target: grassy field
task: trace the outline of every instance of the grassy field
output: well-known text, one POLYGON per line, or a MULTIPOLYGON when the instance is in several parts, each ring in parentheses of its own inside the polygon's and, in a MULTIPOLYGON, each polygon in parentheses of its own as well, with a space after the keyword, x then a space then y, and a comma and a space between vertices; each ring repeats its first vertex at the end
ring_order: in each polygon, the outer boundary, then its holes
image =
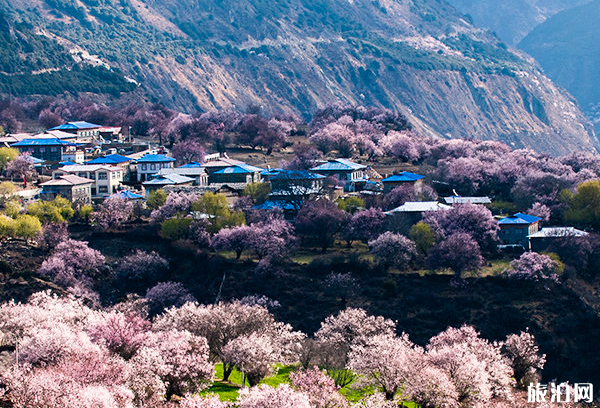
MULTIPOLYGON (((223 365, 219 363, 215 365, 215 377, 217 380, 207 389, 202 392, 203 395, 208 394, 217 394, 222 401, 234 401, 237 399, 239 392, 242 387, 243 376, 241 372, 234 370, 231 374, 228 382, 223 382, 223 365)), ((264 384, 272 387, 276 387, 281 384, 286 383, 290 383, 290 374, 298 369, 299 365, 282 366, 284 365, 277 365, 277 373, 265 378, 260 384, 264 384)), ((340 389, 340 393, 349 401, 355 403, 376 391, 376 387, 358 387, 353 384, 350 384, 340 389)), ((418 405, 411 402, 404 402, 405 408, 418 408, 418 405)), ((246 382, 245 387, 250 386, 246 382)))
MULTIPOLYGON (((202 394, 208 394, 212 393, 216 394, 224 401, 233 401, 237 398, 239 391, 242 387, 243 377, 242 373, 235 369, 234 369, 229 378, 229 382, 223 382, 223 365, 219 363, 215 365, 215 375, 216 381, 202 394)), ((277 365, 277 371, 275 374, 265 378, 261 383, 274 387, 276 387, 280 384, 289 382, 289 375, 298 367, 294 366, 287 366, 277 365)), ((245 386, 250 386, 246 381, 245 386)))

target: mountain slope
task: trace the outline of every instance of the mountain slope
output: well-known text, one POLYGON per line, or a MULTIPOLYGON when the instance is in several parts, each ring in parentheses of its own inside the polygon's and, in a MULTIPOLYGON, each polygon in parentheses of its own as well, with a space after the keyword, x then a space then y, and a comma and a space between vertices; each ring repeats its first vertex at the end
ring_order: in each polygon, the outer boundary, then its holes
POLYGON ((591 0, 471 0, 446 0, 461 12, 470 15, 476 25, 487 28, 495 32, 498 36, 509 44, 516 45, 530 32, 537 26, 556 13, 587 3, 591 0))
POLYGON ((136 88, 117 72, 105 68, 77 62, 55 39, 42 33, 29 23, 25 22, 13 21, 10 16, 6 14, 4 9, 0 9, 0 93, 13 95, 44 94, 54 94, 68 91, 72 93, 85 92, 118 94, 122 91, 128 91, 136 88))
POLYGON ((535 29, 519 45, 536 58, 550 77, 574 95, 588 115, 596 124, 600 124, 600 27, 597 23, 600 19, 600 1, 596 0, 586 5, 559 13, 535 29))
POLYGON ((578 149, 591 149, 598 144, 593 132, 571 97, 544 77, 529 58, 503 46, 497 38, 469 24, 448 4, 440 0, 243 0, 234 3, 218 0, 9 0, 14 17, 44 29, 68 48, 81 49, 99 56, 110 65, 117 67, 143 85, 150 95, 169 106, 190 111, 196 109, 244 109, 250 104, 263 105, 267 110, 293 112, 306 116, 330 102, 384 106, 404 112, 419 130, 436 136, 499 139, 518 147, 525 146, 552 153, 561 153, 578 149))

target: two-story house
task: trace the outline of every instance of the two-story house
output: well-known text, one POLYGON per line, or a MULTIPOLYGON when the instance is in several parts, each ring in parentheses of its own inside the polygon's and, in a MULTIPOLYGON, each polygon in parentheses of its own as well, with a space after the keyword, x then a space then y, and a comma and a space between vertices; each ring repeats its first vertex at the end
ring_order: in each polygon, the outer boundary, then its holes
POLYGON ((500 229, 499 237, 504 245, 520 245, 528 251, 530 248, 530 242, 528 237, 539 231, 539 224, 541 218, 531 215, 521 213, 517 213, 513 215, 502 219, 498 221, 500 229))
POLYGON ((150 180, 153 176, 158 174, 161 169, 173 169, 174 165, 175 159, 167 156, 163 154, 147 154, 137 160, 137 181, 142 182, 148 180, 150 180))
POLYGON ((66 152, 67 148, 72 148, 75 144, 56 138, 40 138, 36 139, 25 139, 10 146, 16 148, 22 153, 28 153, 32 156, 45 161, 58 162, 63 161, 63 154, 66 152))
POLYGON ((66 174, 59 177, 40 184, 41 190, 40 196, 46 199, 52 199, 59 195, 67 199, 75 204, 87 204, 91 203, 91 191, 93 180, 69 174, 66 174))
POLYGON ((53 178, 58 178, 66 174, 76 175, 93 181, 91 188, 91 195, 93 199, 99 199, 107 197, 112 194, 116 193, 119 189, 123 181, 124 170, 120 167, 104 165, 67 165, 58 169, 53 172, 53 178))
POLYGON ((230 183, 236 183, 247 184, 260 182, 262 179, 260 175, 263 169, 243 163, 227 167, 214 172, 209 177, 209 184, 230 183))
POLYGON ((58 130, 63 132, 70 133, 76 135, 77 140, 84 139, 90 140, 94 140, 98 139, 102 126, 95 124, 83 121, 73 121, 75 122, 70 122, 48 129, 51 131, 58 130))
POLYGON ((404 172, 387 177, 382 180, 384 193, 388 193, 395 188, 402 185, 411 184, 415 185, 422 182, 424 176, 406 171, 402 171, 404 172))
POLYGON ((342 181, 357 181, 365 179, 365 171, 367 166, 353 162, 347 159, 337 158, 338 159, 333 159, 312 168, 310 170, 325 176, 335 176, 342 181))

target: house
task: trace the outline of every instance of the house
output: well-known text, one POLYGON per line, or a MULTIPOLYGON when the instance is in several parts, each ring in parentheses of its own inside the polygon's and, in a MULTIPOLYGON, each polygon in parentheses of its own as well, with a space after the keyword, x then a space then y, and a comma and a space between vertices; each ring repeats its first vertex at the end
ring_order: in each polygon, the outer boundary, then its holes
POLYGON ((424 176, 409 172, 404 171, 404 172, 387 177, 381 180, 383 184, 384 193, 388 193, 395 188, 402 185, 411 184, 421 183, 424 176))
POLYGON ((325 176, 319 174, 301 170, 282 170, 272 177, 270 181, 271 185, 271 192, 269 196, 269 200, 279 202, 284 202, 288 205, 293 205, 297 211, 303 206, 304 202, 318 197, 323 194, 325 176))
POLYGON ((449 197, 444 197, 445 203, 450 205, 457 204, 464 204, 468 203, 475 204, 479 204, 483 205, 492 203, 489 197, 470 197, 452 196, 449 197))
POLYGON ((434 201, 425 201, 423 202, 407 202, 400 206, 384 213, 386 216, 386 228, 394 232, 405 234, 407 234, 412 226, 423 218, 423 214, 428 212, 447 211, 453 207, 434 201))
POLYGON ((52 199, 59 195, 67 199, 75 204, 87 204, 91 203, 91 189, 94 181, 89 179, 80 177, 75 175, 67 174, 40 184, 42 188, 41 196, 46 199, 52 199))
POLYGON ((173 169, 174 165, 175 159, 167 156, 163 154, 147 154, 140 158, 136 160, 137 166, 137 182, 150 180, 152 176, 157 175, 161 169, 173 169))
POLYGON ((262 179, 260 174, 263 170, 263 169, 242 163, 220 169, 209 174, 209 184, 222 183, 240 183, 247 184, 260 182, 262 179))
POLYGON ((28 153, 35 157, 46 161, 59 162, 63 160, 63 154, 68 150, 66 149, 77 145, 57 138, 39 138, 37 139, 25 139, 10 146, 16 148, 22 153, 28 153))
POLYGON ((158 175, 154 176, 153 178, 144 182, 143 184, 147 191, 156 190, 162 188, 166 186, 171 186, 175 185, 180 186, 191 186, 195 179, 188 177, 172 173, 174 174, 158 175))
POLYGON ((529 236, 539 231, 539 222, 542 218, 522 213, 517 213, 513 215, 502 219, 498 221, 500 229, 499 237, 503 245, 520 245, 528 251, 530 248, 528 235, 529 236))
POLYGON ((75 146, 67 146, 64 151, 62 156, 62 160, 65 161, 74 162, 72 163, 80 164, 84 163, 85 159, 85 154, 83 150, 79 149, 75 146))
POLYGON ((118 127, 112 126, 103 126, 98 129, 98 133, 100 138, 102 138, 105 142, 112 143, 120 143, 124 141, 124 139, 129 139, 130 137, 129 127, 127 126, 118 127))
POLYGON ((547 250, 550 245, 555 241, 560 239, 574 237, 584 237, 589 235, 587 232, 579 230, 573 227, 554 227, 550 228, 544 228, 533 234, 528 235, 531 250, 538 252, 547 250))
POLYGON ((87 138, 88 139, 93 140, 98 139, 100 130, 102 126, 87 122, 83 121, 75 121, 73 122, 69 122, 49 129, 49 131, 56 131, 56 130, 76 135, 77 139, 87 138))
POLYGON ((351 192, 363 190, 364 183, 368 180, 367 171, 367 166, 355 163, 347 159, 340 158, 329 160, 329 161, 312 168, 311 171, 329 177, 333 176, 344 183, 344 191, 351 192))
POLYGON ((87 160, 86 164, 97 164, 117 166, 126 167, 131 160, 129 157, 124 156, 117 154, 110 154, 105 156, 96 158, 88 161, 87 160))
POLYGON ((26 206, 28 204, 39 200, 42 189, 38 188, 32 188, 34 189, 17 190, 14 194, 18 199, 19 203, 26 206))
POLYGON ((365 179, 367 166, 355 163, 347 159, 339 158, 337 159, 333 159, 312 168, 310 170, 327 177, 332 176, 336 176, 339 180, 351 182, 365 179))
POLYGON ((212 174, 225 168, 237 165, 243 165, 247 163, 234 159, 230 159, 226 157, 222 157, 214 160, 207 161, 205 157, 205 162, 203 165, 210 177, 212 174))
POLYGON ((53 178, 57 179, 63 175, 68 174, 76 175, 80 177, 92 180, 91 195, 93 199, 101 199, 117 192, 121 186, 123 180, 124 172, 123 168, 109 165, 86 165, 69 165, 61 167, 53 172, 53 178))
POLYGON ((171 169, 161 169, 157 175, 178 174, 184 176, 189 177, 194 179, 194 185, 199 186, 205 186, 209 184, 209 177, 207 172, 205 168, 201 165, 195 166, 186 165, 171 169))

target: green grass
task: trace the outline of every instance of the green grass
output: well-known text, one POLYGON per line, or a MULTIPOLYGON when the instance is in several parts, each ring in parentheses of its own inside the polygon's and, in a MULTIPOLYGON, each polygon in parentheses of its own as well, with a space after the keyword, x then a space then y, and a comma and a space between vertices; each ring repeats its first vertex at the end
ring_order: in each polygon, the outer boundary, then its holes
MULTIPOLYGON (((223 364, 219 363, 215 365, 215 377, 216 381, 207 389, 202 392, 203 395, 208 394, 217 394, 222 401, 234 401, 238 398, 239 391, 242 387, 242 373, 235 369, 232 371, 228 382, 223 382, 223 364)), ((276 387, 281 384, 286 383, 290 383, 290 374, 300 368, 298 365, 290 365, 286 366, 278 364, 276 367, 277 372, 273 375, 267 377, 259 383, 264 384, 272 387, 276 387)), ((365 387, 355 387, 352 383, 340 389, 340 393, 350 402, 355 403, 372 394, 376 391, 376 387, 371 386, 365 387)), ((419 408, 419 406, 411 402, 403 402, 407 408, 419 408)), ((249 386, 247 382, 245 386, 249 386)))
MULTIPOLYGON (((228 382, 223 382, 223 363, 219 363, 215 365, 215 377, 216 381, 207 389, 202 392, 202 394, 208 394, 212 393, 216 394, 224 401, 235 401, 242 386, 243 377, 242 373, 235 369, 232 371, 228 382)), ((274 375, 267 377, 260 382, 260 384, 265 384, 275 388, 280 384, 285 383, 289 383, 289 377, 290 373, 296 370, 298 366, 292 365, 290 366, 276 365, 277 371, 274 375)), ((250 385, 246 382, 246 386, 250 385)))

